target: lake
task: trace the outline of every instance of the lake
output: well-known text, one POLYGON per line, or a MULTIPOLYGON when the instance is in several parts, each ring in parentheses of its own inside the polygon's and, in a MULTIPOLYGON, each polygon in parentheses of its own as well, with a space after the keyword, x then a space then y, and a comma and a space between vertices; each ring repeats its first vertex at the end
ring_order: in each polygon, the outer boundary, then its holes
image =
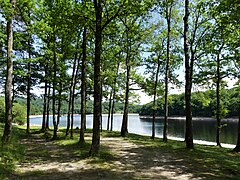
MULTIPOLYGON (((197 140, 196 142, 204 144, 215 144, 210 142, 215 142, 216 126, 216 121, 212 118, 193 118, 194 139, 197 140)), ((140 116, 136 114, 129 114, 128 130, 129 132, 143 135, 147 135, 151 136, 152 126, 152 122, 151 118, 147 117, 140 118, 140 116)), ((231 144, 236 144, 237 138, 237 119, 235 120, 230 119, 226 119, 221 123, 225 125, 222 126, 220 138, 222 143, 231 144)), ((185 118, 181 118, 177 117, 175 118, 171 117, 173 118, 169 118, 169 125, 168 136, 173 139, 183 140, 184 136, 185 128, 185 118)), ((116 113, 114 116, 113 131, 121 131, 122 115, 116 113)), ((163 119, 158 118, 155 125, 156 127, 156 137, 162 137, 163 127, 163 119)), ((41 125, 42 121, 42 117, 31 117, 30 120, 31 125, 41 125)), ((93 115, 87 115, 86 122, 86 128, 92 128, 93 124, 93 115)), ((80 127, 80 115, 74 115, 74 127, 80 127)), ((60 122, 60 127, 66 127, 67 116, 62 116, 60 122)), ((107 126, 107 121, 108 115, 103 115, 103 124, 102 126, 105 130, 107 126)), ((50 126, 52 126, 52 121, 50 116, 50 126)))

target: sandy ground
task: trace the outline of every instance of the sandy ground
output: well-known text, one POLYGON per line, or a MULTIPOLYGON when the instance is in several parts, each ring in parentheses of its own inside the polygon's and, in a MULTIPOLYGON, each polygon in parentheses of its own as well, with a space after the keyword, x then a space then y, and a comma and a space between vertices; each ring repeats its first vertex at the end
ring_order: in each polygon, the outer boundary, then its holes
POLYGON ((140 144, 136 144, 122 139, 123 138, 101 137, 101 147, 110 150, 115 157, 109 161, 102 161, 92 158, 82 158, 77 154, 63 146, 54 143, 40 138, 39 135, 33 135, 32 139, 23 139, 22 143, 26 145, 25 162, 17 165, 17 172, 13 179, 175 179, 179 180, 196 179, 202 179, 190 169, 182 163, 183 159, 175 157, 169 153, 163 152, 157 148, 151 148, 140 144), (42 153, 36 153, 40 151, 42 153))

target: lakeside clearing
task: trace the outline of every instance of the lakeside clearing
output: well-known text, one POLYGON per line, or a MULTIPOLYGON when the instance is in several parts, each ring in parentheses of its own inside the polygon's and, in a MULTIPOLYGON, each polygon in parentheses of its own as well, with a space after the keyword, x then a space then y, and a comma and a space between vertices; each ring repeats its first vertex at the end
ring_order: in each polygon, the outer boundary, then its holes
MULTIPOLYGON (((29 137, 24 136, 25 129, 14 126, 14 135, 20 138, 16 141, 8 149, 10 153, 1 158, 0 178, 13 179, 184 179, 240 179, 240 153, 234 153, 228 149, 213 146, 195 145, 195 150, 189 150, 185 148, 185 143, 171 140, 167 143, 164 143, 159 139, 152 140, 146 136, 131 134, 126 138, 120 137, 119 132, 109 132, 105 131, 101 133, 101 150, 99 156, 95 157, 88 157, 88 153, 91 143, 91 129, 86 132, 86 144, 78 144, 79 137, 79 133, 76 129, 74 139, 64 137, 65 129, 60 129, 58 140, 50 141, 51 131, 45 134, 37 133, 37 127, 29 137)), ((1 151, 2 155, 5 152, 1 151)))

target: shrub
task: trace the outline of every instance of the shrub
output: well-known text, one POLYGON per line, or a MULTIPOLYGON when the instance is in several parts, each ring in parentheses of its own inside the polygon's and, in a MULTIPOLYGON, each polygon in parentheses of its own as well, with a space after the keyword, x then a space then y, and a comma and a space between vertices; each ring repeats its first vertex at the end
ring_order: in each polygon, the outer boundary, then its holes
MULTIPOLYGON (((14 103, 13 106, 13 123, 16 123, 20 125, 23 125, 26 121, 25 116, 26 118, 26 110, 25 106, 18 103, 14 103)), ((4 123, 5 121, 5 104, 4 99, 2 96, 0 99, 0 122, 4 123)))

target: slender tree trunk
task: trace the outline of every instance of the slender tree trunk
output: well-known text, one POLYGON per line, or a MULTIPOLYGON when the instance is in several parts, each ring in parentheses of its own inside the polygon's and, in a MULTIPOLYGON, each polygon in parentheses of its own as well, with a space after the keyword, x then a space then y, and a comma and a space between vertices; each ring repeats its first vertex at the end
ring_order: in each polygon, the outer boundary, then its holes
MULTIPOLYGON (((30 106, 31 100, 31 94, 30 89, 31 91, 31 62, 28 62, 27 66, 28 66, 27 84, 27 125, 26 134, 29 134, 30 132, 30 112, 31 104, 30 106)), ((28 45, 28 56, 29 54, 28 61, 32 60, 31 59, 31 41, 30 43, 31 39, 31 36, 29 36, 28 45)))
POLYGON ((62 96, 61 98, 62 94, 62 83, 60 80, 59 85, 60 86, 59 89, 58 103, 57 116, 57 132, 59 127, 61 115, 61 110, 62 96))
POLYGON ((101 83, 101 90, 100 91, 101 95, 100 108, 101 106, 100 111, 100 129, 102 133, 102 101, 103 87, 103 81, 101 77, 100 76, 101 81, 100 79, 101 83))
POLYGON ((186 80, 185 87, 185 103, 186 109, 185 107, 186 119, 186 130, 185 135, 186 147, 191 149, 194 148, 193 141, 193 136, 192 117, 191 96, 192 80, 192 69, 193 71, 191 64, 193 64, 193 62, 189 62, 190 58, 189 58, 188 31, 188 27, 189 9, 189 1, 187 0, 185 0, 185 7, 184 26, 184 44, 185 62, 185 82, 186 80))
POLYGON ((218 51, 217 60, 217 74, 216 91, 216 100, 217 98, 216 113, 217 127, 216 136, 216 140, 217 146, 221 147, 220 139, 221 123, 221 119, 220 114, 221 116, 220 98, 220 85, 221 81, 220 66, 220 54, 223 47, 223 44, 218 51))
MULTIPOLYGON (((169 81, 170 67, 170 45, 171 27, 171 20, 172 10, 172 6, 171 4, 169 9, 169 4, 167 6, 166 12, 166 16, 168 28, 167 37, 167 59, 166 63, 165 80, 165 88, 164 105, 164 120, 163 137, 163 142, 167 142, 168 128, 168 85, 169 81)), ((166 2, 168 3, 170 2, 166 2)))
MULTIPOLYGON (((73 82, 71 82, 70 91, 68 104, 68 108, 67 123, 66 132, 66 136, 68 136, 71 122, 71 118, 72 106, 73 94, 72 90, 73 92, 73 82)), ((74 65, 73 72, 74 74, 76 63, 75 65, 75 61, 74 63, 73 67, 74 65)))
MULTIPOLYGON (((127 52, 126 63, 127 74, 126 81, 125 99, 124 113, 123 116, 121 131, 121 136, 123 137, 127 136, 128 132, 128 114, 129 98, 129 89, 130 73, 130 57, 129 52, 131 51, 127 52)), ((128 46, 127 48, 129 48, 128 46)))
MULTIPOLYGON (((12 15, 8 20, 7 25, 7 73, 5 87, 5 125, 4 132, 2 138, 2 143, 5 144, 9 142, 11 137, 12 127, 12 122, 13 118, 12 116, 13 98, 12 89, 13 79, 13 62, 12 58, 13 54, 13 29, 12 25, 13 17, 12 15)), ((15 10, 15 8, 16 0, 11 0, 10 2, 12 5, 12 9, 15 10)))
POLYGON ((50 116, 49 118, 50 112, 50 94, 51 86, 50 82, 48 82, 48 86, 47 101, 47 105, 46 109, 47 107, 47 112, 46 125, 46 129, 49 130, 50 129, 49 126, 49 120, 50 116))
MULTIPOLYGON (((73 78, 74 78, 73 83, 72 95, 71 112, 71 138, 73 138, 73 132, 74 116, 74 112, 75 106, 74 108, 75 96, 75 92, 78 74, 79 74, 79 67, 82 53, 80 53, 79 58, 78 56, 77 58, 78 54, 76 51, 76 56, 75 58, 77 59, 76 66, 76 71, 73 78)), ((77 50, 78 52, 78 48, 77 46, 77 50)))
POLYGON ((115 103, 116 89, 117 80, 118 74, 120 63, 118 62, 116 75, 114 79, 113 88, 113 93, 112 100, 113 98, 112 102, 111 115, 111 122, 110 131, 113 131, 113 121, 114 109, 115 103))
POLYGON ((81 122, 80 139, 80 143, 84 143, 85 141, 84 136, 86 117, 86 62, 87 54, 86 50, 87 46, 87 36, 86 27, 84 27, 83 36, 82 50, 83 54, 82 62, 81 77, 81 110, 81 122))
POLYGON ((113 90, 111 89, 109 102, 108 111, 108 115, 107 126, 107 130, 109 130, 110 124, 111 108, 112 104, 112 98, 113 90))
MULTIPOLYGON (((4 56, 4 49, 3 51, 4 43, 2 42, 0 42, 0 58, 3 58, 4 56)), ((4 34, 4 28, 5 30, 3 23, 0 24, 1 28, 1 33, 4 34)))
POLYGON ((238 126, 238 134, 236 147, 233 149, 233 151, 238 152, 240 152, 240 117, 239 115, 238 126))
POLYGON ((69 100, 68 105, 68 112, 67 121, 66 136, 68 136, 71 123, 71 116, 72 118, 71 114, 73 106, 72 103, 73 103, 74 93, 73 94, 74 88, 74 83, 76 71, 77 57, 77 52, 76 52, 73 65, 72 78, 70 88, 69 100))
POLYGON ((44 96, 44 101, 43 114, 42 127, 41 132, 45 132, 46 128, 46 118, 47 104, 47 94, 48 90, 47 92, 48 88, 48 82, 45 78, 44 96))
POLYGON ((153 106, 153 113, 152 128, 152 134, 151 139, 154 139, 155 137, 155 126, 156 112, 157 106, 156 108, 156 103, 157 89, 158 79, 160 68, 160 60, 158 59, 157 71, 156 74, 154 87, 154 91, 153 106))
POLYGON ((53 118, 52 116, 53 120, 54 130, 53 139, 54 141, 57 137, 57 124, 55 115, 56 113, 56 94, 57 78, 57 64, 56 49, 56 38, 54 33, 54 47, 53 54, 54 52, 53 63, 53 70, 54 72, 53 81, 52 98, 52 106, 53 118))
MULTIPOLYGON (((111 110, 111 116, 110 127, 110 131, 113 131, 113 120, 114 112, 115 102, 115 98, 114 100, 115 95, 113 95, 112 105, 111 110)), ((114 94, 114 93, 113 92, 113 94, 114 94)))
POLYGON ((91 148, 89 154, 91 156, 98 154, 100 146, 100 129, 101 105, 101 81, 100 77, 101 59, 102 39, 102 1, 100 0, 94 0, 95 13, 96 17, 96 21, 95 38, 95 50, 94 69, 94 109, 93 126, 93 130, 92 143, 91 148))
POLYGON ((73 96, 71 106, 72 106, 71 111, 71 124, 70 133, 70 137, 73 138, 73 132, 74 118, 74 98, 75 100, 74 95, 74 89, 73 92, 73 96))

